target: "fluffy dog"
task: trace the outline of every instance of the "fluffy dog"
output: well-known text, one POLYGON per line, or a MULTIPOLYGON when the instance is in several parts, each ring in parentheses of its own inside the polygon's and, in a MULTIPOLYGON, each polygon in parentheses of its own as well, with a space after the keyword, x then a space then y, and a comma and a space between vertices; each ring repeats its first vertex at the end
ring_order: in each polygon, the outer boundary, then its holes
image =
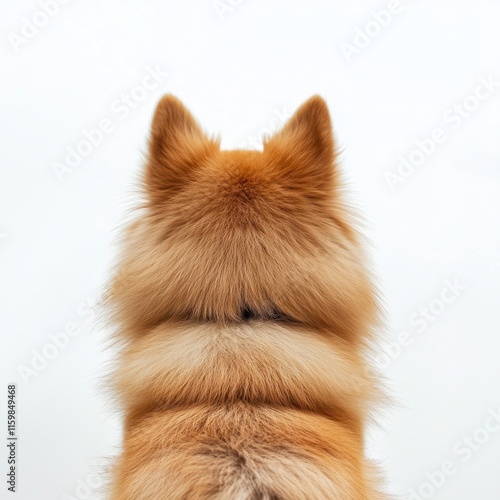
POLYGON ((112 500, 180 499, 255 500, 373 500, 382 498, 372 467, 364 455, 363 431, 373 403, 380 399, 375 378, 365 362, 366 350, 378 321, 378 304, 356 231, 343 201, 328 106, 320 97, 313 97, 303 104, 282 130, 266 141, 262 151, 221 151, 218 141, 208 138, 180 100, 168 95, 159 102, 153 120, 143 184, 145 199, 139 215, 126 231, 123 254, 108 294, 119 339, 123 347, 113 382, 125 412, 124 447, 113 472, 112 500))

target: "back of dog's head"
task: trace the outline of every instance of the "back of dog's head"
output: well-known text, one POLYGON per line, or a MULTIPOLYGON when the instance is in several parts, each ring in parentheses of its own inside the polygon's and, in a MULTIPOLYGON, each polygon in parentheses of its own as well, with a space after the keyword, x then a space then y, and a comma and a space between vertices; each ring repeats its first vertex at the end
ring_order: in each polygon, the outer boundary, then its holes
POLYGON ((376 302, 357 239, 341 200, 338 169, 329 113, 324 101, 316 96, 303 104, 282 130, 266 142, 262 151, 221 151, 218 142, 207 137, 181 102, 172 96, 166 96, 159 103, 153 121, 144 180, 146 200, 144 213, 129 229, 121 265, 111 291, 119 320, 135 330, 151 327, 165 319, 226 322, 242 321, 253 317, 292 321, 323 329, 334 329, 338 335, 351 339, 361 338, 376 318, 376 302))

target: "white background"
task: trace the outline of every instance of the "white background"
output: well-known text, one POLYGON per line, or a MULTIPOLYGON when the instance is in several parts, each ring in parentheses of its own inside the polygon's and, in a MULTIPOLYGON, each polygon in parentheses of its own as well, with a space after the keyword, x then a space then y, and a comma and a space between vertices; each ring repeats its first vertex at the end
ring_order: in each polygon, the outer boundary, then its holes
POLYGON ((93 466, 116 451, 120 437, 120 422, 98 386, 105 369, 105 330, 94 326, 86 302, 100 294, 116 252, 115 242, 126 210, 130 208, 154 105, 162 94, 172 92, 182 99, 210 132, 221 135, 224 148, 236 147, 279 123, 275 114, 290 113, 311 94, 320 93, 330 105, 350 198, 367 220, 365 231, 373 242, 371 253, 388 313, 387 335, 391 352, 378 360, 398 405, 388 411, 369 437, 369 453, 382 461, 390 491, 408 500, 412 488, 423 498, 450 500, 498 500, 500 496, 499 460, 500 428, 488 415, 500 411, 499 319, 500 241, 498 230, 500 174, 500 86, 479 102, 473 98, 481 78, 500 81, 500 3, 496 1, 404 1, 384 28, 373 24, 373 13, 389 7, 387 1, 242 1, 218 14, 211 0, 181 1, 76 0, 60 6, 56 14, 21 43, 23 26, 42 11, 36 0, 3 0, 0 27, 1 176, 0 191, 0 277, 2 398, 0 437, 5 435, 6 383, 18 383, 18 496, 8 494, 2 479, 1 497, 34 500, 88 498, 85 483, 94 488, 93 466), (57 178, 53 163, 64 163, 68 147, 75 147, 102 119, 111 119, 113 128, 77 167, 57 178), (445 140, 392 190, 385 172, 397 173, 400 155, 407 157, 438 127, 444 130, 445 140), (49 335, 63 332, 70 322, 82 329, 54 354, 49 335), (166 73, 152 90, 137 90, 150 67, 166 73), (465 288, 447 305, 440 300, 447 279, 465 288), (359 30, 370 30, 369 44, 348 58, 345 44, 363 43, 359 30), (447 461, 454 473, 444 478, 434 473, 434 487, 428 478, 447 461), (141 97, 132 107, 119 108, 123 93, 141 97), (453 107, 464 102, 471 110, 459 121, 453 107), (419 319, 421 306, 440 312, 428 320, 419 319), (23 367, 30 370, 34 361, 38 369, 22 377, 23 367), (44 352, 54 359, 32 361, 44 352))

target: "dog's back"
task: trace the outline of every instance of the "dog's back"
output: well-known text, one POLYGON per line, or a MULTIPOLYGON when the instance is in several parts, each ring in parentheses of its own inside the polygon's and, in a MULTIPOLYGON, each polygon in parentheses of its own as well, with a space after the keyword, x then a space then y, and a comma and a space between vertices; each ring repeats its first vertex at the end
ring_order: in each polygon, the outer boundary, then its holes
POLYGON ((144 183, 147 199, 141 216, 129 228, 120 267, 110 290, 110 300, 123 349, 114 382, 126 413, 124 447, 113 474, 112 499, 123 500, 160 499, 287 499, 382 499, 363 451, 363 427, 378 393, 370 371, 364 364, 364 353, 377 319, 377 303, 355 234, 341 202, 330 118, 325 104, 318 96, 303 104, 282 131, 266 143, 263 151, 220 151, 218 143, 207 138, 182 104, 169 95, 160 102, 154 117, 144 183))

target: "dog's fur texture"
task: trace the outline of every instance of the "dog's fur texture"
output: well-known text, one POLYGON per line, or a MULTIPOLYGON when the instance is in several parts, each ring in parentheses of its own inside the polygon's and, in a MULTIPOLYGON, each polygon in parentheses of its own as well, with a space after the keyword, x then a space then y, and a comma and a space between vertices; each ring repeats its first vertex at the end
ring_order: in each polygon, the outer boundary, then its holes
POLYGON ((154 115, 144 179, 145 202, 140 216, 128 227, 123 254, 108 295, 123 350, 113 382, 125 411, 124 445, 113 472, 112 500, 180 499, 249 500, 374 500, 383 498, 374 472, 363 451, 363 430, 372 406, 380 397, 375 378, 365 362, 366 351, 379 317, 376 297, 360 248, 359 237, 342 202, 336 154, 328 108, 319 96, 304 103, 279 133, 266 141, 263 151, 221 151, 218 142, 207 137, 187 109, 174 96, 164 96, 154 115))

